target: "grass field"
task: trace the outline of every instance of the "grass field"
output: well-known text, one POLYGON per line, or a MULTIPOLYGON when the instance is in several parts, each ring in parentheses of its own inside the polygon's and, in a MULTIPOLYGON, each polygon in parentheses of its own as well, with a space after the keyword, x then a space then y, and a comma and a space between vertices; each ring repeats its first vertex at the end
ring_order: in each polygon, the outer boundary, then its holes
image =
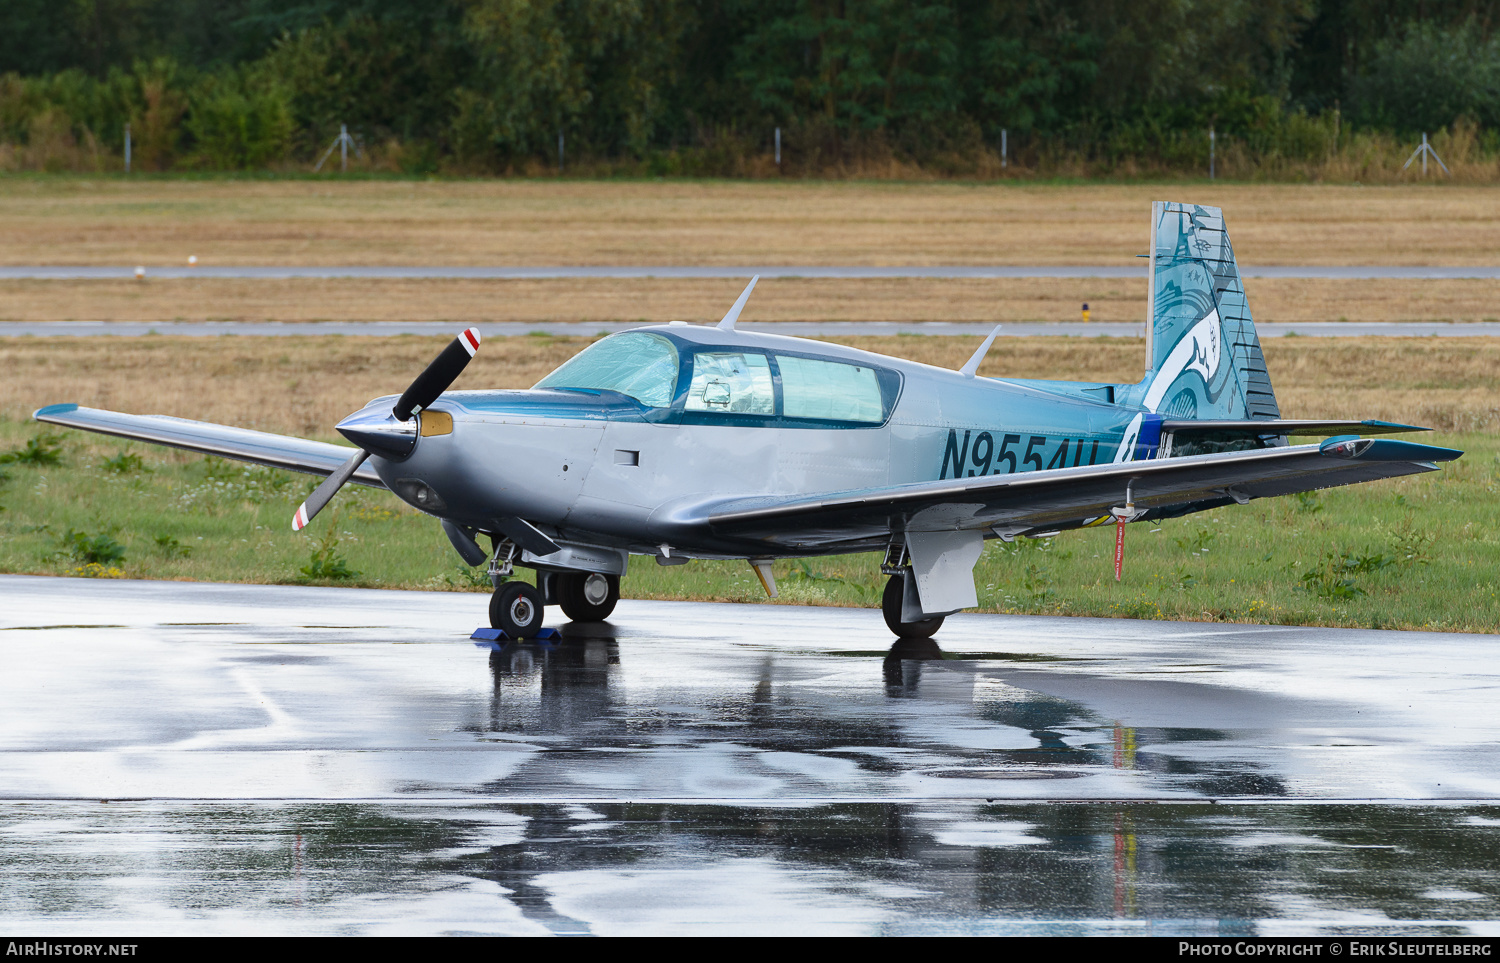
POLYGON ((1496 255, 1500 193, 1493 188, 1443 184, 1376 187, 1199 182, 1132 184, 964 184, 946 183, 496 180, 473 181, 333 181, 12 176, 0 178, 0 264, 182 264, 193 254, 205 264, 391 265, 752 264, 1127 264, 1145 248, 1150 200, 1171 199, 1223 206, 1239 257, 1248 264, 1492 264, 1496 255))
MULTIPOLYGON (((18 339, 0 344, 0 449, 16 453, 0 466, 0 567, 2 571, 265 582, 336 581, 346 584, 482 591, 434 523, 380 492, 346 490, 309 535, 290 532, 290 513, 315 480, 72 432, 51 440, 26 415, 40 404, 68 400, 132 411, 170 413, 331 439, 333 422, 372 396, 401 389, 442 344, 439 339, 411 338, 18 339)), ((1227 509, 1128 530, 1126 580, 1113 583, 1110 531, 1092 531, 989 547, 977 570, 982 606, 993 611, 1497 631, 1500 620, 1500 346, 1488 339, 1285 339, 1267 344, 1268 365, 1288 417, 1380 417, 1429 424, 1446 430, 1419 440, 1466 449, 1467 456, 1438 473, 1227 509)), ((1144 347, 1137 339, 1018 339, 991 353, 984 374, 1131 381, 1139 378, 1144 347)), ((743 563, 700 563, 668 570, 638 559, 625 583, 626 596, 757 601, 759 588, 743 563)), ((881 583, 873 555, 776 566, 786 602, 874 606, 881 583)), ((529 337, 489 343, 457 387, 502 387, 527 385, 582 346, 583 339, 529 337)), ((843 338, 859 346, 952 367, 963 362, 977 338, 843 338)))
MULTIPOLYGON (((142 281, 0 281, 0 320, 17 321, 449 321, 457 327, 476 322, 646 322, 718 320, 744 286, 736 279, 406 280, 248 280, 148 278, 142 281)), ((1082 279, 766 279, 760 282, 742 317, 747 321, 1046 322, 1079 320, 1081 303, 1089 303, 1093 322, 1144 322, 1146 281, 1082 279)), ((1500 318, 1494 280, 1367 281, 1251 279, 1245 284, 1257 322, 1397 321, 1480 321, 1500 318)))
MULTIPOLYGON (((1500 216, 1500 191, 1464 186, 1343 187, 1203 183, 1079 185, 582 181, 270 181, 0 177, 0 264, 184 265, 191 254, 203 264, 388 265, 1133 264, 1146 245, 1150 201, 1168 196, 1224 206, 1239 258, 1248 264, 1494 264, 1500 251, 1493 225, 1500 216)), ((520 281, 293 280, 148 280, 140 282, 0 281, 0 320, 201 321, 433 320, 542 322, 706 320, 720 316, 741 287, 736 280, 603 279, 520 281)), ((870 280, 770 279, 761 284, 744 317, 756 321, 1074 321, 1086 301, 1094 320, 1136 322, 1144 317, 1145 283, 1119 280, 870 280)), ((1337 281, 1252 279, 1246 285, 1259 322, 1492 320, 1499 316, 1492 281, 1337 281)))

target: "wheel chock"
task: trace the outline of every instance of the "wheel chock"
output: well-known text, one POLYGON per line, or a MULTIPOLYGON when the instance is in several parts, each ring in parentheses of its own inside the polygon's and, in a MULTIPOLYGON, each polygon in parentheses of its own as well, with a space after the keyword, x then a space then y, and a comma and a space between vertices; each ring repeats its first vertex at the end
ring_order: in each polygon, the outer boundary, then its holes
POLYGON ((553 642, 561 640, 561 633, 556 628, 544 627, 538 630, 534 636, 524 640, 517 640, 510 637, 502 630, 490 627, 481 627, 476 629, 470 637, 472 641, 483 643, 502 643, 515 641, 553 642))

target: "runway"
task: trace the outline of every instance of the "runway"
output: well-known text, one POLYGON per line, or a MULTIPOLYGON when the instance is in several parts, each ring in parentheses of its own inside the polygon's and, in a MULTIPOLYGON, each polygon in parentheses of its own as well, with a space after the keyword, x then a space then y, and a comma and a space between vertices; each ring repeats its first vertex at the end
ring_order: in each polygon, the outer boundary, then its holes
MULTIPOLYGON (((1146 268, 1143 260, 1137 264, 1107 265, 940 265, 929 266, 828 265, 697 266, 647 265, 574 265, 531 267, 489 266, 177 266, 143 265, 145 276, 163 279, 423 279, 446 280, 475 279, 509 280, 591 278, 657 279, 782 278, 853 279, 904 278, 932 279, 1039 278, 1077 279, 1146 278, 1146 268)), ((1423 280, 1500 278, 1500 266, 1239 266, 1240 274, 1248 278, 1359 280, 1405 279, 1423 280)), ((137 266, 0 265, 0 280, 118 280, 134 278, 137 266)))
POLYGON ((934 644, 893 641, 875 610, 625 601, 607 624, 564 626, 563 642, 489 648, 467 640, 485 612, 485 595, 0 576, 0 859, 0 921, 28 934, 285 933, 1112 933, 1230 935, 1301 933, 1496 934, 1500 894, 1500 709, 1495 636, 984 615, 952 616, 934 644))
MULTIPOLYGON (((41 322, 0 321, 0 337, 141 337, 153 335, 201 337, 230 336, 265 337, 340 335, 349 336, 452 335, 458 322, 249 322, 227 321, 182 322, 172 321, 136 322, 55 321, 41 322)), ((1256 324, 1257 335, 1262 339, 1289 337, 1500 337, 1500 322, 1485 322, 1321 322, 1256 324)), ((741 322, 737 329, 802 337, 914 334, 932 336, 987 336, 995 326, 981 322, 741 322)), ((1144 324, 1103 322, 1058 322, 1054 323, 1005 323, 998 333, 1003 337, 1144 337, 1144 324)), ((484 338, 523 336, 539 332, 559 336, 589 337, 642 326, 642 322, 534 322, 475 322, 484 338)))

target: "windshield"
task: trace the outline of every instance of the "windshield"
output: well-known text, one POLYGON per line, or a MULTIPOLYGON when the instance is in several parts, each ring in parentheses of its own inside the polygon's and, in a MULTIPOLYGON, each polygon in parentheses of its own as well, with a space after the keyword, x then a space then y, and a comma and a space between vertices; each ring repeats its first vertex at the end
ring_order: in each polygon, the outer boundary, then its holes
POLYGON ((668 407, 673 400, 679 367, 677 350, 667 338, 652 334, 631 332, 610 336, 590 346, 537 383, 535 388, 578 388, 616 391, 631 397, 650 407, 668 407))

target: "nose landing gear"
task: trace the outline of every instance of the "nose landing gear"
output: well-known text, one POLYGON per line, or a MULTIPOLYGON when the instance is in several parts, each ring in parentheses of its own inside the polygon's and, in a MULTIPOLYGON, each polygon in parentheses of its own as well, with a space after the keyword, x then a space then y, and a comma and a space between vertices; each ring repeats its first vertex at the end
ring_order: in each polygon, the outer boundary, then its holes
POLYGON ((509 581, 501 584, 492 596, 489 607, 489 613, 491 626, 504 632, 512 639, 533 638, 542 626, 545 609, 541 593, 530 584, 518 581, 509 581))

